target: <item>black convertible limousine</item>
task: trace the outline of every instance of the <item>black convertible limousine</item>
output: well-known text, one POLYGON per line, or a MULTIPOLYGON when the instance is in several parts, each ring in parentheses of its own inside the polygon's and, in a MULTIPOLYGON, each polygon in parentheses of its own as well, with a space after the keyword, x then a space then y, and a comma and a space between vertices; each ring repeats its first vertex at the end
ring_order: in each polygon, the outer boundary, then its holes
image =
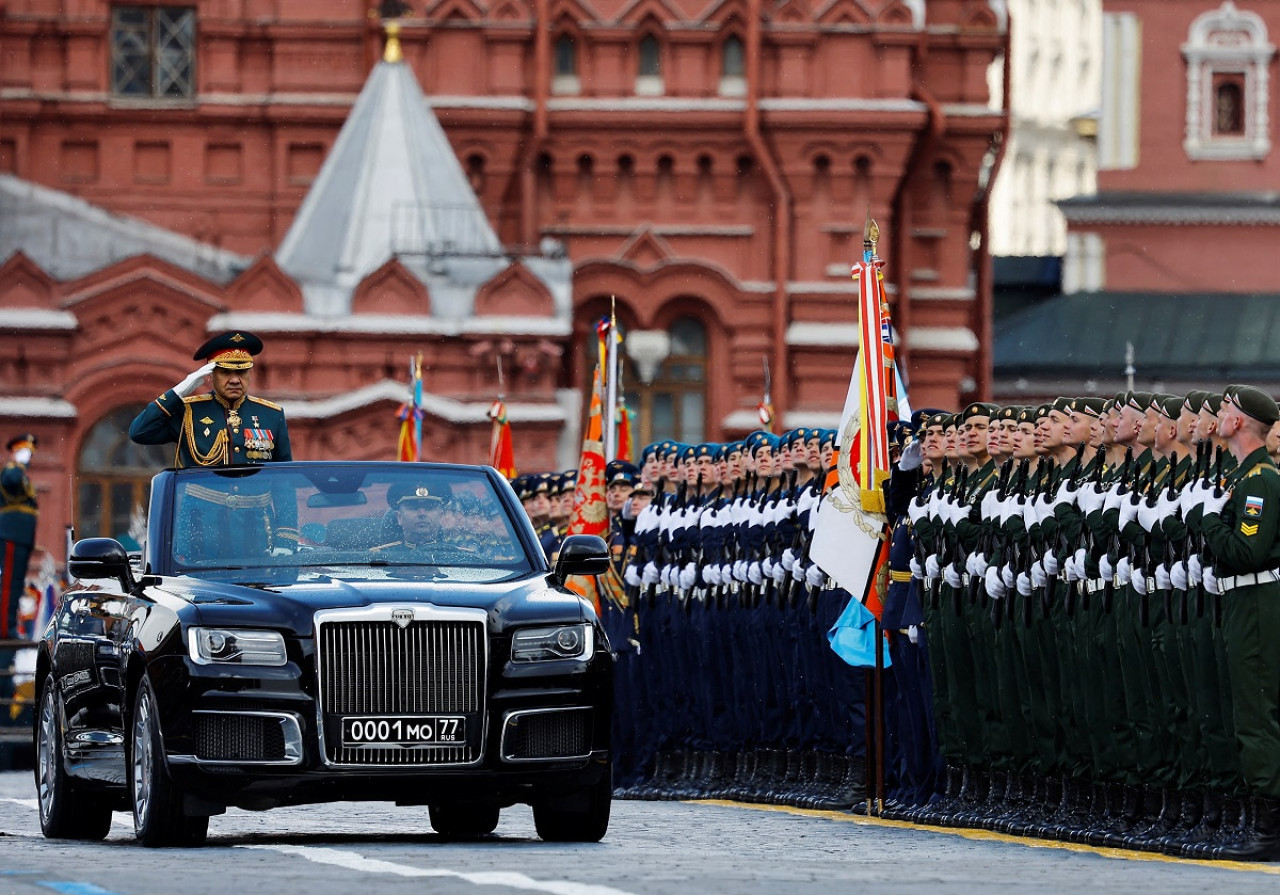
POLYGON ((75 579, 40 642, 37 667, 36 780, 42 830, 47 837, 97 839, 107 835, 112 810, 132 810, 137 840, 145 846, 196 845, 205 840, 210 818, 233 806, 253 810, 315 802, 374 799, 428 808, 431 827, 445 837, 476 837, 492 832, 504 807, 529 803, 542 839, 596 842, 608 829, 611 787, 609 743, 614 658, 591 604, 563 586, 568 576, 599 574, 608 564, 604 541, 587 535, 566 538, 554 569, 549 568, 530 524, 506 481, 489 467, 404 463, 298 462, 257 466, 163 471, 153 481, 145 547, 139 564, 114 539, 94 538, 75 543, 68 568, 75 579))

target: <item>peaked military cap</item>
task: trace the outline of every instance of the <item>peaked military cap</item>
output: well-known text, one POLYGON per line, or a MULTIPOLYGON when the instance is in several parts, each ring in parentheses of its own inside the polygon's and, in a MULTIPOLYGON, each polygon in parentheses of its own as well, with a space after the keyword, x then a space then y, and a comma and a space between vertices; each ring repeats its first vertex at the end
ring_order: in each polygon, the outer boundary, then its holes
POLYGON ((605 479, 607 485, 619 484, 634 485, 639 478, 639 471, 635 465, 625 460, 616 459, 609 461, 606 465, 605 479))
POLYGON ((193 356, 194 360, 210 361, 220 368, 232 370, 245 370, 254 367, 253 358, 263 350, 263 342, 253 334, 242 331, 234 331, 220 334, 211 338, 198 349, 193 356))
POLYGON ((38 440, 34 434, 21 434, 10 439, 6 445, 6 449, 10 451, 16 450, 23 447, 34 448, 38 446, 38 440))
POLYGON ((1274 424, 1280 417, 1280 411, 1274 398, 1260 389, 1247 385, 1229 385, 1224 393, 1224 399, 1228 398, 1245 414, 1256 420, 1268 425, 1274 424))
POLYGON ((560 493, 569 492, 576 490, 579 477, 578 469, 564 471, 559 475, 561 491, 560 493))
POLYGON ((394 508, 398 508, 402 503, 408 501, 412 502, 417 501, 440 504, 452 499, 452 488, 445 482, 420 483, 396 482, 391 485, 387 493, 388 504, 394 508))

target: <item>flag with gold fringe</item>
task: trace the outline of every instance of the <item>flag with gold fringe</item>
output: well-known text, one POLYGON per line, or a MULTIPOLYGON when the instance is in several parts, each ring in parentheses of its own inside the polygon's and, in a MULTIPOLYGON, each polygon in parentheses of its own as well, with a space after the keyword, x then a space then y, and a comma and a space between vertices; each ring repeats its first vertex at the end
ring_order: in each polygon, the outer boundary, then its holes
POLYGON ((633 413, 627 407, 624 399, 620 399, 618 406, 618 443, 616 453, 616 459, 633 462, 635 450, 633 431, 633 413))
MULTIPOLYGON (((605 465, 603 434, 602 368, 597 364, 593 380, 593 389, 586 429, 584 433, 577 480, 570 518, 565 535, 586 534, 604 537, 608 529, 608 516, 605 498, 605 465)), ((591 601, 599 614, 601 601, 591 578, 571 578, 566 585, 591 601)))
POLYGON ((489 464, 509 480, 514 479, 517 474, 514 458, 512 435, 505 403, 499 398, 490 407, 488 415, 492 422, 492 432, 489 464))
POLYGON ((888 584, 875 579, 887 577, 887 527, 883 487, 889 475, 888 424, 896 415, 896 380, 887 304, 884 298, 881 270, 884 264, 875 252, 879 229, 868 219, 862 260, 853 266, 852 275, 859 285, 859 349, 841 419, 835 467, 828 477, 828 487, 818 508, 810 556, 840 587, 850 592, 867 612, 856 610, 863 622, 878 616, 888 584))
POLYGON ((421 436, 423 412, 422 407, 422 356, 420 352, 416 357, 410 359, 410 401, 401 405, 397 412, 397 418, 401 421, 398 443, 397 460, 411 462, 419 460, 421 453, 421 436))

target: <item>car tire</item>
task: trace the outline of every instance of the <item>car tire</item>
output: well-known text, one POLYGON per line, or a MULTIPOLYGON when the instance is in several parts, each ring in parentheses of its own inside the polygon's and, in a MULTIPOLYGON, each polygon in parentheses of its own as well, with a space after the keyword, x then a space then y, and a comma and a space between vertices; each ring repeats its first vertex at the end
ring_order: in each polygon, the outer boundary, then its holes
POLYGON ((66 774, 63 746, 62 712, 56 684, 51 674, 44 679, 39 712, 33 731, 35 758, 35 779, 42 832, 46 838, 60 839, 101 840, 108 836, 113 812, 105 798, 86 791, 66 774))
POLYGON ((557 803, 537 803, 532 806, 536 831, 542 840, 552 842, 598 842, 605 836, 609 824, 612 794, 612 769, 605 772, 597 783, 583 788, 576 796, 557 803), (573 809, 562 807, 566 803, 574 805, 573 809))
POLYGON ((498 826, 500 811, 498 807, 493 806, 458 803, 430 805, 429 810, 430 823, 434 831, 441 836, 448 839, 474 839, 490 834, 498 826))
POLYGON ((130 786, 136 840, 145 847, 199 846, 206 840, 209 817, 189 817, 184 813, 182 792, 170 779, 165 761, 158 716, 158 704, 148 679, 144 675, 136 693, 131 723, 130 756, 130 786))

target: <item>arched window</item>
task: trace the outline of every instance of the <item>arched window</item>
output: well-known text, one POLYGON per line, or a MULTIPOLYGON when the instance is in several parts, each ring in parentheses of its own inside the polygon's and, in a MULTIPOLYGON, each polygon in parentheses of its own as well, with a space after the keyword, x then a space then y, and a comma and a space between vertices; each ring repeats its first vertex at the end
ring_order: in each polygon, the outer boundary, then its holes
POLYGON ((642 36, 637 47, 637 65, 636 94, 644 96, 658 96, 664 93, 664 86, 661 68, 661 48, 658 40, 652 33, 642 36))
POLYGON ((1236 160, 1265 158, 1269 153, 1269 66, 1276 49, 1269 41, 1266 24, 1258 14, 1238 9, 1229 1, 1219 8, 1201 15, 1193 21, 1182 50, 1187 66, 1186 116, 1184 150, 1192 160, 1236 160))
POLYGON ((746 91, 745 66, 745 51, 743 41, 737 35, 731 34, 725 40, 722 46, 721 61, 721 73, 719 85, 719 94, 723 96, 744 96, 746 91))
POLYGON ((576 39, 571 34, 561 34, 554 43, 552 92, 558 94, 575 94, 580 92, 576 39))
POLYGON ((149 500, 151 477, 174 462, 173 445, 137 445, 128 438, 129 423, 143 410, 143 404, 119 407, 94 425, 84 443, 79 457, 76 490, 76 538, 109 537, 119 540, 130 550, 140 547, 149 500))
POLYGON ((642 383, 628 383, 627 396, 628 406, 636 412, 637 442, 642 445, 650 442, 671 439, 691 444, 700 443, 706 439, 707 334, 704 325, 694 317, 680 317, 667 328, 669 349, 652 382, 646 386, 642 383))

